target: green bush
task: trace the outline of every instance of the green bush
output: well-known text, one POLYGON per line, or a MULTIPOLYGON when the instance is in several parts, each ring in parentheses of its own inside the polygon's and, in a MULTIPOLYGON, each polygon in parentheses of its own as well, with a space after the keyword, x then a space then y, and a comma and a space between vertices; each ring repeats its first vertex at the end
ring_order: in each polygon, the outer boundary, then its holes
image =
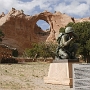
MULTIPOLYGON (((81 22, 75 23, 70 22, 66 27, 69 26, 73 27, 75 29, 75 33, 77 33, 78 37, 80 38, 74 42, 77 43, 79 47, 78 50, 78 54, 80 54, 84 56, 84 57, 90 55, 90 22, 86 21, 85 22, 81 22)), ((62 28, 59 30, 62 31, 62 28)), ((65 29, 64 27, 63 31, 65 29)))
POLYGON ((51 43, 45 44, 47 43, 41 42, 43 43, 37 43, 39 44, 35 43, 34 44, 33 42, 32 47, 31 49, 26 49, 24 52, 24 56, 25 56, 29 57, 34 58, 37 53, 37 57, 43 57, 44 59, 50 57, 54 58, 55 57, 56 45, 51 43))

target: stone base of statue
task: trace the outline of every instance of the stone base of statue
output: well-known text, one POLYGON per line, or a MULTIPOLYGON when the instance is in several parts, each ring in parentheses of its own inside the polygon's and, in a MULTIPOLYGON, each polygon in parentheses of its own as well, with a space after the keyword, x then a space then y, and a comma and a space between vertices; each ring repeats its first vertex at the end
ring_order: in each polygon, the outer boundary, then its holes
POLYGON ((51 84, 49 83, 53 84, 57 84, 68 85, 72 86, 73 85, 72 76, 72 64, 75 63, 79 63, 79 60, 75 59, 74 60, 64 59, 60 59, 56 58, 53 62, 54 63, 50 63, 50 65, 48 75, 47 77, 44 77, 44 82, 47 83, 51 84))

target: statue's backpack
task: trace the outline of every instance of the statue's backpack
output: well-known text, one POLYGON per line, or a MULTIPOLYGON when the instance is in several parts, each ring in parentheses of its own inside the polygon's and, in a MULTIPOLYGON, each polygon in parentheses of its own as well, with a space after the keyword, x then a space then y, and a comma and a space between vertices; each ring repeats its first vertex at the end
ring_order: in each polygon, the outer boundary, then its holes
POLYGON ((62 36, 66 33, 60 33, 57 39, 57 43, 60 44, 60 43, 62 36))
MULTIPOLYGON (((64 34, 65 36, 65 33, 60 33, 58 37, 57 38, 57 43, 60 44, 61 39, 64 34)), ((58 45, 56 49, 56 56, 60 58, 59 53, 60 45, 58 45)))

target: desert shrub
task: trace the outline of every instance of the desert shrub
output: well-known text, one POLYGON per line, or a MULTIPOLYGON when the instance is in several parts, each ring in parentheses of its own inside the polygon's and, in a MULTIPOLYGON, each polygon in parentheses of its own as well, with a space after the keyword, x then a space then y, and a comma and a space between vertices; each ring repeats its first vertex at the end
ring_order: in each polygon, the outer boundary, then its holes
POLYGON ((41 57, 46 58, 50 57, 54 58, 56 49, 56 44, 51 43, 47 43, 41 42, 43 43, 37 43, 39 44, 35 43, 34 44, 33 42, 32 47, 33 48, 27 49, 24 51, 24 55, 29 57, 34 58, 36 55, 37 53, 37 57, 41 57))

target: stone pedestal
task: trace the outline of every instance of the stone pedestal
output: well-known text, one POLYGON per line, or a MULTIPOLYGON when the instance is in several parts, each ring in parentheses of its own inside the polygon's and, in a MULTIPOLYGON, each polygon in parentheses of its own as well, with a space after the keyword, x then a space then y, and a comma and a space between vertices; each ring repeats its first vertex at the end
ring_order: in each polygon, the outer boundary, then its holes
POLYGON ((76 60, 72 61, 74 60, 63 59, 65 60, 54 60, 52 64, 51 62, 50 65, 48 75, 47 77, 44 77, 44 82, 46 83, 57 84, 68 85, 72 86, 73 82, 72 84, 73 80, 72 82, 72 64, 75 63, 80 63, 76 60))

